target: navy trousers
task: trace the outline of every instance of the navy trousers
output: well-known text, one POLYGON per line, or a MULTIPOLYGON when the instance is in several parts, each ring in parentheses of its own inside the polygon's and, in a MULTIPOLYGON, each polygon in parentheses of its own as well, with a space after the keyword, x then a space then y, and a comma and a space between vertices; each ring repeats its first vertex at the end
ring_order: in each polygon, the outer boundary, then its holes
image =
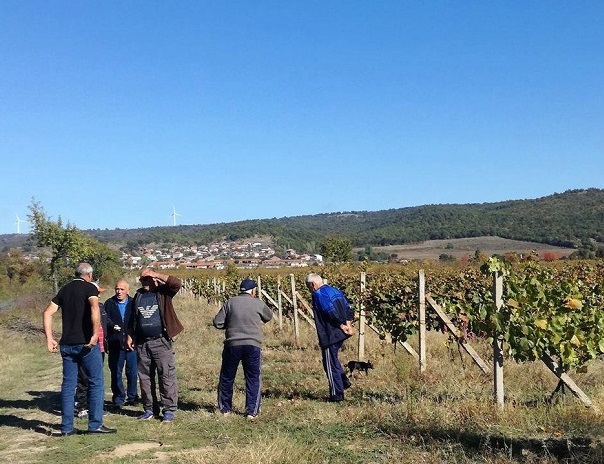
POLYGON ((120 344, 114 344, 109 347, 108 363, 111 375, 111 388, 113 396, 112 399, 114 405, 121 406, 126 400, 133 401, 138 400, 138 391, 137 387, 138 375, 138 355, 136 351, 129 351, 121 349, 120 344), (125 366, 126 381, 127 391, 124 387, 123 376, 125 366))
POLYGON ((330 401, 343 401, 344 397, 344 379, 347 377, 338 358, 338 354, 344 340, 322 348, 322 357, 323 367, 327 376, 329 387, 330 397, 330 401))
POLYGON ((225 413, 232 410, 232 402, 234 381, 240 361, 243 367, 246 387, 246 415, 257 416, 260 410, 261 394, 261 348, 250 345, 238 345, 240 346, 223 347, 222 362, 218 387, 218 406, 221 412, 225 413))

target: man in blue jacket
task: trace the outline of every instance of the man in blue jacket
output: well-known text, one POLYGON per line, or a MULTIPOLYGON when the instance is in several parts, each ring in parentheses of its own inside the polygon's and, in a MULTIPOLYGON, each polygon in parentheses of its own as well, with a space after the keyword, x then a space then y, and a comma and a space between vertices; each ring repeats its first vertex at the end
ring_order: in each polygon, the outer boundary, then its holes
POLYGON ((108 363, 111 374, 112 401, 114 406, 119 408, 123 405, 136 405, 139 400, 137 389, 138 371, 138 356, 136 350, 130 350, 126 343, 127 329, 130 325, 134 313, 133 306, 133 300, 129 295, 130 286, 126 280, 120 278, 115 285, 115 295, 107 300, 104 305, 107 315, 107 327, 108 363), (127 391, 125 390, 122 377, 125 366, 127 391))
POLYGON ((339 402, 344 400, 344 390, 350 386, 350 382, 345 373, 338 358, 338 354, 343 342, 353 334, 351 323, 353 319, 353 314, 348 301, 341 291, 324 283, 320 275, 313 273, 306 276, 306 285, 312 293, 312 302, 314 318, 320 347, 321 347, 323 366, 328 379, 330 396, 330 401, 339 402))

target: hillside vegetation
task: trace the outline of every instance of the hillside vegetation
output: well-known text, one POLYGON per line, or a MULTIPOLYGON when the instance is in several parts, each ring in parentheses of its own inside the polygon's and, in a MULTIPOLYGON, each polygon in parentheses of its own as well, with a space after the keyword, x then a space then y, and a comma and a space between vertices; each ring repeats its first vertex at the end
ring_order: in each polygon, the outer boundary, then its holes
POLYGON ((531 200, 517 200, 493 203, 430 205, 370 212, 358 211, 290 217, 252 220, 221 224, 162 227, 130 230, 92 231, 95 236, 108 241, 137 241, 206 243, 223 238, 235 240, 258 236, 272 236, 276 245, 293 247, 303 251, 315 251, 322 240, 327 236, 336 235, 348 238, 354 246, 379 246, 421 242, 427 240, 488 236, 497 236, 510 239, 530 241, 568 247, 579 247, 583 241, 590 239, 604 243, 604 189, 572 190, 571 191, 531 200))
MULTIPOLYGON (((134 229, 94 230, 87 231, 101 241, 134 247, 150 243, 206 244, 216 240, 238 240, 260 236, 271 237, 275 246, 286 248, 291 247, 303 252, 316 252, 324 238, 331 236, 347 237, 355 247, 376 246, 416 243, 424 241, 487 236, 497 236, 508 239, 537 242, 557 246, 577 248, 588 247, 595 242, 604 242, 604 189, 587 189, 583 190, 571 190, 536 199, 514 200, 492 203, 470 204, 449 204, 429 205, 377 211, 353 211, 291 217, 249 220, 236 222, 204 225, 188 225, 134 229)), ((6 247, 10 239, 20 236, 0 236, 0 244, 6 247)))

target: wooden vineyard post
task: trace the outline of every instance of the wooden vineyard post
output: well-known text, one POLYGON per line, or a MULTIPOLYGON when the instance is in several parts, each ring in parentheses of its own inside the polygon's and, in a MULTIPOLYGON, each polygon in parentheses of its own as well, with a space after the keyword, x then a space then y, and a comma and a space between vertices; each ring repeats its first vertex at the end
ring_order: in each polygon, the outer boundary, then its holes
POLYGON ((258 298, 262 301, 263 301, 262 288, 261 276, 259 274, 257 277, 257 288, 258 286, 257 292, 258 298))
POLYGON ((427 364, 426 359, 426 313, 425 290, 425 275, 424 270, 419 270, 418 276, 419 296, 419 356, 420 372, 422 373, 426 371, 427 364))
POLYGON ((365 360, 365 313, 363 301, 366 285, 366 273, 361 271, 360 280, 360 297, 359 314, 359 318, 358 351, 358 360, 363 361, 365 360))
POLYGON ((279 274, 277 277, 277 288, 278 318, 279 330, 281 331, 283 328, 283 322, 282 305, 281 284, 281 277, 279 274))
POLYGON ((296 344, 298 343, 300 334, 299 325, 297 302, 296 289, 295 278, 294 274, 290 274, 291 289, 292 295, 292 302, 293 310, 294 324, 295 338, 296 344))
POLYGON ((213 282, 214 302, 215 304, 220 305, 219 290, 219 285, 216 277, 213 277, 212 282, 213 282))
MULTIPOLYGON (((493 361, 494 383, 494 395, 496 402, 498 408, 502 409, 504 406, 504 394, 503 371, 503 340, 500 338, 495 327, 493 334, 493 361)), ((498 313, 502 306, 503 280, 503 275, 499 272, 493 272, 493 294, 495 310, 498 313)))

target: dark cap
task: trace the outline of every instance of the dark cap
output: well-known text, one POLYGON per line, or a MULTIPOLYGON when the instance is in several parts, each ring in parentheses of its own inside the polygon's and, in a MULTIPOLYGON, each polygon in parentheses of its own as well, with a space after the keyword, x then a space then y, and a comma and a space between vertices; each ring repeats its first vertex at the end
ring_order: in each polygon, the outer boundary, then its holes
POLYGON ((257 285, 255 281, 251 279, 245 279, 241 282, 240 287, 240 291, 243 292, 253 289, 257 287, 257 285))

